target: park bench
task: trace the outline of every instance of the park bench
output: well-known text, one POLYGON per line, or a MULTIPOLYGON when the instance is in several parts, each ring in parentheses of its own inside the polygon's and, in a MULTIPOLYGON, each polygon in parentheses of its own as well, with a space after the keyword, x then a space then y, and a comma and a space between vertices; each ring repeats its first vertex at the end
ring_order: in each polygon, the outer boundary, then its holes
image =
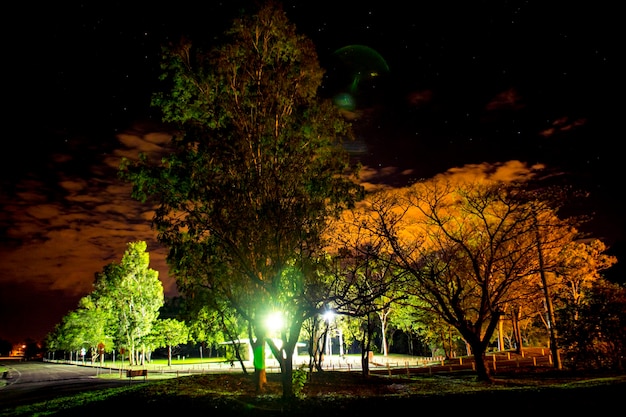
POLYGON ((147 379, 148 371, 147 369, 135 369, 137 370, 128 369, 126 375, 127 373, 127 378, 131 379, 135 377, 139 377, 143 376, 145 381, 147 379))

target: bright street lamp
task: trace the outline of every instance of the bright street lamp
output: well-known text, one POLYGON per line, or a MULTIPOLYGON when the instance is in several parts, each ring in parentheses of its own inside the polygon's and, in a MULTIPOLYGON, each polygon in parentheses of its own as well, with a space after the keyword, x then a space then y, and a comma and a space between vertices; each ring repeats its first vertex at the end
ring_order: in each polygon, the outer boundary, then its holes
POLYGON ((330 325, 334 318, 334 312, 330 310, 326 312, 325 312, 323 316, 324 319, 327 323, 328 328, 327 329, 326 340, 325 353, 328 357, 332 355, 332 334, 333 333, 329 334, 328 330, 330 330, 330 325))
MULTIPOLYGON (((339 347, 339 354, 342 358, 344 354, 343 347, 343 337, 341 329, 335 324, 335 329, 338 337, 339 347)), ((335 314, 332 310, 329 310, 324 313, 323 318, 327 322, 330 329, 331 322, 334 322, 335 314)), ((327 342, 326 351, 327 355, 332 355, 332 339, 331 341, 332 336, 329 338, 327 334, 327 342)))
POLYGON ((283 315, 280 311, 275 311, 268 315, 265 321, 266 328, 272 332, 281 330, 284 326, 284 320, 283 315))

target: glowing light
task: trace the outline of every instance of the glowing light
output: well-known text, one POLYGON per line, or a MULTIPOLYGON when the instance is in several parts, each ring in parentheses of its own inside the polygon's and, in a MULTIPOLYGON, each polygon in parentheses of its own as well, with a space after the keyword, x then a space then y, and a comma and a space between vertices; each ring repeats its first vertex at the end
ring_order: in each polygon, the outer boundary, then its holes
POLYGON ((267 329, 271 331, 276 331, 280 330, 284 327, 284 323, 283 314, 280 312, 276 311, 267 316, 265 323, 267 329))
POLYGON ((334 318, 335 315, 333 311, 329 310, 330 311, 325 312, 323 316, 324 320, 330 323, 334 318))

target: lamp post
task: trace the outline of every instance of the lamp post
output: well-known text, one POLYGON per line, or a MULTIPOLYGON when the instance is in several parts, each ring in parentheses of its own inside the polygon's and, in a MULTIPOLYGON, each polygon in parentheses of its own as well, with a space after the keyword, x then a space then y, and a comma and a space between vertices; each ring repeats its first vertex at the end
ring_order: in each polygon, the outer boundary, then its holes
POLYGON ((343 342, 342 331, 337 326, 337 332, 339 340, 339 352, 340 358, 343 358, 344 354, 343 342))

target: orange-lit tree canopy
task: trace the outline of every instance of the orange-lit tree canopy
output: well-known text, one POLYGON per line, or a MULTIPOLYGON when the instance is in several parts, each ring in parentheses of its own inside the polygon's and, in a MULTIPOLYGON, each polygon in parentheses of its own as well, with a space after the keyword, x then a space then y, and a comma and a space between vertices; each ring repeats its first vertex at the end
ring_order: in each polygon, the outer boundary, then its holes
POLYGON ((482 357, 499 321, 508 305, 520 299, 541 296, 541 285, 537 284, 541 268, 554 269, 557 264, 560 249, 576 237, 576 231, 569 222, 559 219, 554 209, 535 194, 525 192, 521 186, 493 180, 477 179, 458 181, 449 176, 442 175, 401 190, 382 191, 372 194, 361 207, 360 213, 352 219, 352 234, 369 234, 383 240, 385 249, 379 252, 408 280, 404 289, 410 296, 420 301, 418 307, 438 316, 455 328, 469 345, 476 360, 478 376, 482 379, 490 379, 482 357), (539 262, 538 248, 541 248, 543 262, 539 262))

